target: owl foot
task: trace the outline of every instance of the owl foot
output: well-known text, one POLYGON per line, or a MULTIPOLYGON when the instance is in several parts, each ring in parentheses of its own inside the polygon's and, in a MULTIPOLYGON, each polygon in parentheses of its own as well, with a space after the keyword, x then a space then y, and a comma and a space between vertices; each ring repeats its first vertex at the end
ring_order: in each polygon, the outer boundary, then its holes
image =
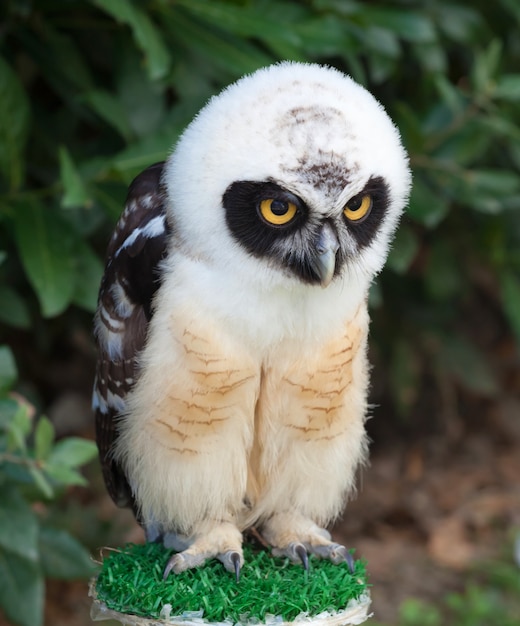
POLYGON ((207 560, 215 558, 221 561, 227 571, 234 573, 238 583, 241 569, 243 564, 242 543, 242 535, 232 523, 223 522, 204 532, 197 533, 194 540, 189 543, 189 547, 172 555, 168 561, 163 574, 163 580, 173 571, 176 575, 186 570, 202 566, 207 560))
POLYGON ((292 562, 297 563, 301 562, 305 570, 309 570, 308 553, 313 554, 323 559, 327 559, 336 564, 346 563, 349 569, 350 573, 354 574, 354 561, 352 556, 345 546, 332 542, 326 546, 313 546, 310 544, 304 544, 297 542, 292 542, 283 548, 272 547, 272 554, 275 556, 287 556, 292 562))
POLYGON ((330 533, 309 520, 298 515, 285 513, 273 515, 262 529, 262 535, 272 547, 272 555, 277 556, 286 556, 293 562, 302 564, 304 568, 308 570, 308 554, 313 554, 320 558, 329 560, 335 564, 346 563, 350 572, 354 573, 354 560, 346 547, 331 540, 330 533))

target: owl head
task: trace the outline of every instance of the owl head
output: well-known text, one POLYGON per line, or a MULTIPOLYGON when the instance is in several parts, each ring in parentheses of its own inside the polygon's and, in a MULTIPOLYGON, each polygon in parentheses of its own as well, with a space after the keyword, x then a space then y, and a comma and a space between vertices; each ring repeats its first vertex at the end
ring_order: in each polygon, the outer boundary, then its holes
POLYGON ((253 263, 258 281, 321 287, 347 280, 353 276, 369 283, 384 264, 391 239, 407 200, 411 179, 407 157, 396 128, 382 107, 367 90, 339 71, 321 65, 284 62, 260 70, 241 79, 210 100, 183 133, 165 168, 164 181, 167 192, 169 218, 175 231, 193 255, 228 268, 233 264, 238 268, 253 263))

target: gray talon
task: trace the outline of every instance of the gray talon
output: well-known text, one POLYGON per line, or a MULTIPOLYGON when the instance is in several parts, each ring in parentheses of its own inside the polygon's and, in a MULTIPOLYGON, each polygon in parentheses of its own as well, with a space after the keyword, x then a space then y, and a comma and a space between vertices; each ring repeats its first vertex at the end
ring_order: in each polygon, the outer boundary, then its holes
POLYGON ((167 579, 171 571, 174 570, 174 567, 178 560, 177 558, 178 554, 174 554, 168 561, 163 573, 163 580, 167 579))
POLYGON ((216 557, 224 566, 227 571, 235 573, 236 581, 239 582, 241 569, 242 557, 238 551, 232 550, 227 551, 216 556, 216 557))
POLYGON ((236 579, 236 582, 239 583, 241 569, 240 556, 237 552, 233 552, 230 556, 230 559, 234 566, 235 575, 236 579))
POLYGON ((309 567, 309 564, 307 551, 305 547, 301 544, 298 544, 294 546, 294 551, 298 556, 300 559, 305 570, 308 571, 309 567))
MULTIPOLYGON (((354 560, 351 554, 344 546, 341 546, 335 550, 335 553, 342 559, 346 562, 348 567, 351 574, 354 574, 354 560)), ((341 561, 337 561, 334 558, 335 563, 341 561)))
POLYGON ((350 573, 354 574, 354 560, 352 556, 345 546, 336 543, 332 543, 324 546, 317 546, 311 549, 315 554, 321 558, 330 560, 333 563, 337 565, 346 562, 348 566, 350 573))

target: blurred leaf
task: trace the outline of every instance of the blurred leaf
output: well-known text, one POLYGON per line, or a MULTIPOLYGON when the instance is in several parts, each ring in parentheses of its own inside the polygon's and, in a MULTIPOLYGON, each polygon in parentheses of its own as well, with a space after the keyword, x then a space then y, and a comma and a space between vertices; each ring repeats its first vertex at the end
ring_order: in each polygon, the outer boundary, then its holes
POLYGON ((0 321, 10 326, 25 329, 29 328, 31 324, 31 320, 27 303, 19 295, 16 291, 7 285, 0 284, 0 301, 2 305, 0 308, 0 321))
POLYGON ((463 45, 469 40, 475 40, 478 36, 478 29, 482 27, 483 23, 483 18, 477 8, 452 4, 444 3, 437 3, 435 8, 438 12, 438 27, 442 31, 452 40, 459 42, 463 45))
MULTIPOLYGON (((317 15, 301 21, 297 21, 294 25, 294 29, 300 36, 302 43, 302 54, 303 60, 305 60, 303 49, 312 55, 325 56, 334 55, 339 51, 347 57, 349 57, 351 52, 358 47, 352 34, 349 34, 344 24, 331 15, 317 15)), ((297 60, 293 55, 292 60, 297 60)), ((355 63, 355 58, 351 60, 355 63)))
POLYGON ((63 580, 86 579, 93 575, 96 568, 86 549, 66 531, 43 526, 40 531, 39 544, 41 563, 44 574, 51 578, 63 580))
POLYGON ((7 430, 10 424, 14 418, 16 414, 19 409, 19 403, 11 397, 0 397, 0 430, 7 430))
POLYGON ((15 553, 0 550, 0 606, 8 619, 12 620, 14 624, 21 626, 41 626, 43 622, 44 580, 38 565, 31 561, 18 557, 15 553))
POLYGON ((67 208, 82 206, 86 206, 90 201, 90 196, 78 171, 68 151, 64 146, 60 146, 59 150, 60 170, 60 177, 64 192, 61 202, 62 207, 67 208))
POLYGON ((203 60, 204 64, 217 67, 225 71, 227 76, 232 79, 251 72, 274 61, 273 57, 263 51, 244 38, 226 36, 219 30, 207 24, 197 22, 187 14, 180 10, 173 15, 170 10, 163 12, 164 22, 173 38, 199 58, 203 60))
POLYGON ((98 293, 103 271, 103 265, 102 263, 85 241, 78 241, 75 249, 76 257, 76 266, 77 280, 75 290, 72 299, 73 303, 89 312, 94 313, 96 309, 98 293))
POLYGON ((97 456, 97 445, 92 441, 74 437, 69 437, 58 442, 53 448, 47 460, 49 464, 56 465, 62 465, 69 468, 75 468, 89 462, 97 456))
POLYGON ((27 448, 26 439, 30 432, 32 427, 32 421, 27 408, 24 404, 19 403, 18 408, 13 418, 8 425, 8 441, 9 449, 19 450, 25 452, 27 448))
POLYGON ((0 112, 0 172, 5 176, 11 189, 16 190, 21 186, 24 175, 24 166, 23 157, 30 127, 30 111, 28 99, 20 80, 5 60, 0 57, 0 112))
POLYGON ((46 417, 42 415, 39 419, 35 429, 34 441, 35 449, 35 456, 38 461, 45 460, 49 457, 55 437, 55 432, 54 427, 50 420, 46 417))
POLYGON ((417 57, 425 71, 434 74, 440 74, 441 72, 445 72, 448 65, 448 62, 445 49, 439 42, 434 42, 430 43, 424 43, 423 45, 415 47, 414 52, 415 56, 417 57))
POLYGON ((520 276, 509 270, 503 270, 500 274, 501 296, 503 307, 520 346, 520 276))
POLYGON ((413 598, 409 598, 402 603, 399 610, 400 626, 415 626, 420 624, 422 626, 440 626, 443 622, 443 617, 440 611, 435 607, 430 605, 423 601, 413 598))
POLYGON ((163 40, 161 32, 155 25, 147 13, 136 6, 129 0, 91 0, 92 3, 111 15, 117 20, 128 25, 132 30, 134 38, 146 56, 148 72, 151 80, 157 80, 163 78, 170 69, 171 61, 170 53, 163 40))
POLYGON ((414 349, 410 342, 403 338, 399 338, 394 342, 392 354, 390 373, 392 394, 397 408, 399 412, 402 416, 406 416, 417 399, 421 388, 420 382, 421 372, 420 362, 414 349))
MULTIPOLYGON (((148 78, 142 66, 138 61, 137 55, 129 52, 121 59, 117 69, 117 101, 123 109, 123 116, 129 132, 127 139, 138 137, 146 138, 152 133, 161 131, 166 121, 167 108, 166 101, 167 95, 165 86, 158 83, 152 83, 148 78)), ((180 90, 175 81, 176 91, 180 90)), ((193 81, 193 70, 190 77, 193 81)))
POLYGON ((211 24, 242 37, 255 37, 263 41, 277 53, 281 58, 293 58, 298 55, 298 50, 301 45, 301 41, 296 28, 287 28, 287 24, 282 22, 278 19, 270 19, 262 9, 255 4, 243 5, 237 5, 227 2, 221 2, 217 0, 178 0, 178 4, 183 5, 188 11, 211 24))
POLYGON ((459 114, 465 109, 465 99, 459 89, 442 73, 436 73, 434 80, 434 84, 444 102, 454 114, 459 114))
POLYGON ((132 139, 133 133, 126 112, 119 99, 106 91, 98 90, 92 90, 84 95, 85 99, 91 107, 105 122, 119 133, 127 142, 132 139))
POLYGON ((479 52, 476 56, 473 68, 472 75, 474 86, 477 93, 486 95, 492 90, 494 83, 496 73, 497 73, 502 51, 502 43, 497 39, 493 39, 489 44, 486 50, 479 52))
POLYGON ((46 461, 42 466, 45 474, 55 481, 58 485, 65 486, 81 486, 86 487, 88 483, 84 476, 76 470, 65 465, 49 462, 51 461, 46 461))
POLYGON ((366 6, 359 14, 369 24, 379 26, 384 29, 389 29, 405 40, 416 43, 433 43, 436 39, 436 33, 433 24, 427 15, 409 9, 405 10, 387 7, 366 6))
POLYGON ((413 230, 404 222, 397 231, 396 236, 388 257, 387 264, 392 270, 399 274, 404 274, 409 268, 415 258, 419 248, 419 242, 413 230))
POLYGON ((432 243, 424 273, 425 284, 431 297, 435 300, 440 301, 448 301, 460 297, 465 284, 460 266, 456 263, 456 256, 453 245, 449 242, 438 240, 432 243))
POLYGON ((34 465, 30 465, 28 469, 31 477, 36 487, 39 491, 42 497, 47 499, 51 499, 55 496, 54 490, 42 470, 38 467, 34 465))
POLYGON ((66 224, 55 211, 46 208, 33 199, 29 202, 15 206, 14 221, 16 241, 21 259, 28 277, 40 301, 42 312, 45 317, 52 317, 62 312, 70 302, 75 288, 75 277, 73 259, 74 237, 66 224))
POLYGON ((43 75, 54 87, 58 93, 69 94, 69 97, 77 91, 91 89, 94 82, 85 58, 77 44, 76 38, 65 34, 54 27, 51 20, 47 19, 41 22, 41 27, 27 43, 27 47, 31 50, 34 59, 40 65, 43 75))
POLYGON ((38 559, 38 524, 37 519, 29 504, 24 499, 18 490, 13 485, 0 485, 0 546, 2 550, 10 552, 35 563, 38 559))
POLYGON ((494 215, 503 211, 509 198, 520 191, 520 178, 516 172, 497 169, 475 169, 466 172, 460 180, 459 194, 460 201, 469 206, 481 212, 494 215))
POLYGON ((497 81, 494 93, 494 96, 505 100, 516 101, 520 101, 520 74, 507 74, 499 77, 497 81))
POLYGON ((5 391, 11 388, 17 379, 17 370, 15 361, 11 349, 5 345, 0 347, 0 391, 5 391))
POLYGON ((493 396, 498 390, 497 382, 488 362, 482 353, 471 343, 460 335, 452 335, 443 337, 438 363, 439 367, 449 372, 465 387, 469 390, 483 396, 493 396))
POLYGON ((441 189, 435 189, 426 184, 420 176, 416 176, 413 183, 407 213, 413 219, 429 228, 436 228, 449 211, 449 206, 447 200, 441 196, 441 189))

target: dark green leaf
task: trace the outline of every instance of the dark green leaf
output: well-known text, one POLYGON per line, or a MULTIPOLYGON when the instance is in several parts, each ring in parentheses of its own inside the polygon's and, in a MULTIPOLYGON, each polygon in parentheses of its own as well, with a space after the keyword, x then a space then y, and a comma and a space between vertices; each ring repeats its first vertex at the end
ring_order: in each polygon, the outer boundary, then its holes
POLYGON ((359 47, 355 37, 346 27, 346 26, 333 15, 321 15, 296 22, 294 28, 299 34, 304 45, 304 49, 313 55, 322 56, 327 56, 334 55, 339 50, 346 57, 350 57, 359 47))
POLYGON ((0 285, 0 301, 2 304, 0 308, 0 321, 12 327, 26 329, 30 327, 31 321, 29 310, 27 304, 17 292, 7 285, 0 285))
POLYGON ((55 436, 55 432, 54 427, 50 420, 47 417, 43 416, 38 421, 35 430, 34 438, 35 454, 36 459, 40 461, 48 458, 51 451, 55 436))
POLYGON ((0 172, 4 175, 12 189, 18 189, 22 182, 24 175, 23 156, 28 135, 30 122, 30 112, 28 99, 23 87, 16 74, 6 62, 0 57, 0 114, 0 172))
POLYGON ((465 284, 461 269, 456 262, 456 256, 451 242, 437 240, 431 246, 428 259, 424 273, 424 277, 427 289, 431 297, 435 300, 453 301, 454 298, 460 297, 465 284))
POLYGON ((87 463, 97 456, 97 445, 92 441, 75 437, 70 437, 60 441, 53 447, 52 451, 47 460, 49 464, 62 465, 69 468, 75 468, 87 463))
POLYGON ((510 270, 501 271, 500 277, 501 291, 501 297, 504 309, 513 330, 520 345, 520 275, 515 273, 510 270))
POLYGON ((15 361, 11 349, 7 346, 0 346, 0 391, 4 391, 10 389, 16 380, 18 375, 15 361))
POLYGON ((44 579, 40 569, 36 563, 20 557, 13 553, 0 550, 0 607, 8 619, 19 626, 41 626, 43 622, 44 592, 44 579))
POLYGON ((367 7, 364 11, 360 12, 360 16, 367 21, 367 24, 380 26, 381 28, 388 29, 405 40, 416 43, 433 43, 436 39, 436 34, 435 29, 431 21, 427 15, 409 10, 403 10, 386 7, 367 7))
POLYGON ((126 112, 119 99, 106 91, 94 90, 87 93, 84 97, 91 107, 102 119, 119 133, 126 141, 131 141, 133 134, 126 112))
POLYGON ((19 252, 24 268, 41 304, 42 312, 45 317, 51 317, 63 312, 70 302, 75 288, 75 275, 73 259, 73 248, 75 239, 69 227, 55 211, 40 204, 35 199, 15 206, 14 221, 16 240, 19 252))
POLYGON ((27 448, 26 439, 30 432, 32 427, 32 421, 26 405, 20 403, 16 412, 8 427, 8 442, 10 450, 15 450, 25 452, 27 448))
POLYGON ((46 475, 58 484, 62 486, 87 486, 88 484, 87 480, 76 470, 64 465, 54 463, 47 461, 42 464, 42 468, 45 474, 46 475))
POLYGON ((255 37, 268 43, 271 42, 277 47, 282 45, 286 55, 291 56, 302 45, 296 29, 290 28, 278 19, 271 19, 262 8, 252 4, 239 6, 226 2, 221 2, 217 0, 179 0, 178 3, 184 6, 186 10, 210 23, 243 37, 255 37))
POLYGON ((419 248, 419 243, 415 234, 411 228, 406 224, 402 224, 398 230, 388 258, 387 265, 397 273, 402 274, 406 272, 415 258, 419 248))
POLYGON ((452 5, 444 2, 442 3, 436 3, 439 14, 437 22, 439 29, 452 39, 459 42, 464 46, 466 41, 474 40, 478 35, 478 29, 482 27, 482 23, 483 19, 478 10, 479 9, 462 6, 452 5))
POLYGON ((71 96, 78 91, 91 89, 94 82, 86 58, 78 44, 78 39, 74 36, 70 36, 55 28, 50 19, 43 21, 40 37, 33 39, 30 47, 33 53, 33 57, 41 68, 42 73, 49 82, 54 85, 58 92, 68 92, 68 97, 72 100, 71 96))
POLYGON ((435 228, 444 218, 450 209, 447 200, 441 196, 440 190, 428 185, 424 183, 421 177, 415 176, 413 184, 409 204, 407 212, 414 220, 430 228, 435 228))
POLYGON ((19 405, 17 401, 10 397, 0 397, 0 430, 7 430, 9 426, 14 419, 19 409, 19 405))
POLYGON ((502 44, 500 40, 495 38, 489 44, 486 49, 477 54, 473 68, 472 76, 475 89, 477 93, 486 95, 491 92, 494 87, 495 78, 498 68, 502 52, 502 44))
POLYGON ((88 579, 95 571, 95 565, 86 549, 66 531, 43 526, 40 531, 39 544, 41 563, 44 574, 50 578, 66 580, 77 579, 88 579))
POLYGON ((518 74, 513 74, 503 75, 498 78, 494 93, 495 97, 506 100, 515 101, 520 101, 520 73, 518 74))
POLYGON ((474 345, 459 335, 455 337, 451 335, 444 337, 442 345, 439 363, 442 364, 443 369, 448 371, 459 380, 464 387, 483 396, 491 396, 495 394, 498 388, 496 379, 486 358, 474 345))
POLYGON ((64 146, 60 146, 59 152, 60 168, 60 177, 64 192, 61 203, 62 207, 69 208, 88 205, 90 201, 90 196, 73 160, 68 151, 64 146))
POLYGON ((134 38, 146 57, 148 72, 151 80, 157 80, 163 78, 169 70, 171 62, 170 54, 163 40, 161 32, 155 25, 147 13, 139 8, 129 0, 90 0, 98 7, 111 15, 117 20, 129 26, 132 30, 134 38))
POLYGON ((16 488, 10 485, 0 485, 0 548, 35 563, 38 559, 38 522, 35 514, 16 488))
POLYGON ((410 342, 403 338, 395 341, 393 348, 392 358, 390 372, 392 387, 391 387, 396 405, 401 415, 406 416, 419 396, 420 388, 421 365, 413 346, 410 342))
POLYGON ((263 66, 271 63, 275 59, 252 44, 248 40, 238 37, 224 36, 223 33, 207 24, 197 22, 187 15, 179 11, 174 15, 169 12, 164 13, 165 22, 174 38, 186 48, 191 50, 197 57, 203 59, 205 64, 209 63, 225 71, 230 78, 237 78, 243 74, 249 73, 263 66))
MULTIPOLYGON (((137 54, 129 54, 124 56, 118 67, 117 74, 117 100, 123 110, 122 115, 128 134, 127 138, 146 137, 153 133, 164 130, 166 110, 166 90, 164 85, 150 81, 141 63, 138 63, 137 54)), ((175 87, 178 92, 181 91, 175 80, 175 87)), ((193 81, 193 71, 191 75, 193 81)))
POLYGON ((52 486, 41 469, 35 465, 30 465, 28 469, 31 477, 35 485, 39 491, 42 497, 46 499, 51 499, 55 496, 54 490, 52 486))
POLYGON ((96 309, 99 288, 103 271, 103 264, 88 245, 83 241, 79 241, 76 247, 77 281, 75 291, 72 300, 73 303, 86 310, 93 313, 96 309))

